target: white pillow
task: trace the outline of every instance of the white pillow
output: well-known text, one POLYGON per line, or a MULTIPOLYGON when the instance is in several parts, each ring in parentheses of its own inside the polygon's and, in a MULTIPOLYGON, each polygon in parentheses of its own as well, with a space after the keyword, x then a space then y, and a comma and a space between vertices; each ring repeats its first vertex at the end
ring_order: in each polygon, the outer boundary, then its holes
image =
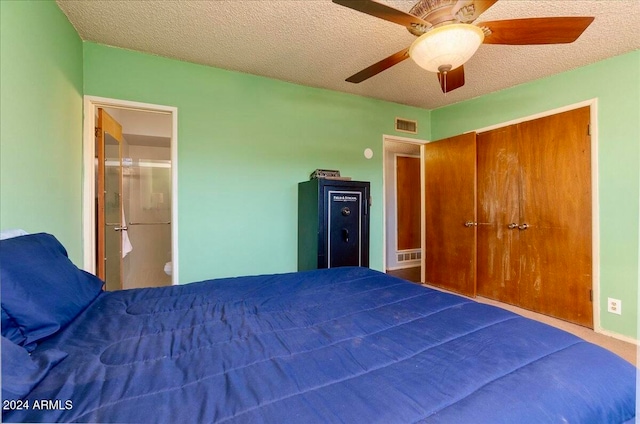
POLYGON ((0 240, 2 240, 30 234, 25 231, 21 229, 7 229, 9 230, 4 230, 0 231, 0 240))

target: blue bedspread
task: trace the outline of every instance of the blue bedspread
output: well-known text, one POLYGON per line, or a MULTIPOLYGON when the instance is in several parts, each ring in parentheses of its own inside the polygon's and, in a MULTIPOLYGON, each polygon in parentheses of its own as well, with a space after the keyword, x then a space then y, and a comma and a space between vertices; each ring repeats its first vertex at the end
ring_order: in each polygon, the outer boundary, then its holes
POLYGON ((610 352, 559 330, 494 307, 430 289, 363 268, 340 268, 298 273, 214 280, 181 286, 102 293, 69 327, 40 345, 37 350, 57 348, 69 353, 28 396, 31 409, 5 412, 4 421, 183 423, 235 422, 248 423, 396 423, 433 422, 442 423, 619 423, 635 416, 635 367, 610 352), (60 400, 46 405, 54 410, 32 408, 36 400, 60 400))

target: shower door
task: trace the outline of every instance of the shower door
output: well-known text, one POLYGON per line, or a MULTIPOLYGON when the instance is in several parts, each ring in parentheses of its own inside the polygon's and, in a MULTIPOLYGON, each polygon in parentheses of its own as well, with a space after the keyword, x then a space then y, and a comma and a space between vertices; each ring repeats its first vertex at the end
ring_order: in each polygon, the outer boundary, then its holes
POLYGON ((96 130, 97 176, 97 249, 96 262, 97 276, 106 282, 106 290, 118 290, 123 288, 122 232, 128 230, 123 220, 123 204, 122 200, 123 184, 122 159, 122 126, 104 110, 99 107, 98 112, 98 126, 96 130))
POLYGON ((171 227, 172 169, 169 143, 162 146, 142 146, 130 145, 129 152, 131 157, 124 163, 125 187, 125 212, 128 222, 128 234, 133 248, 124 261, 124 289, 133 288, 167 286, 172 284, 171 227))

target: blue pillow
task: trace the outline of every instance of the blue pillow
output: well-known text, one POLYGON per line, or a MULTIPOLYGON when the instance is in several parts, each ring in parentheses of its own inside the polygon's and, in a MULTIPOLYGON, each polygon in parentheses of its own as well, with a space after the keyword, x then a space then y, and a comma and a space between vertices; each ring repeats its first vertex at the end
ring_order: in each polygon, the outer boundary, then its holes
POLYGON ((2 316, 2 335, 24 347, 33 347, 35 342, 52 335, 69 323, 95 299, 101 291, 103 282, 93 275, 79 269, 70 261, 64 248, 54 236, 44 233, 39 233, 4 240, 0 240, 0 281, 2 316))
POLYGON ((24 397, 44 378, 51 368, 57 364, 67 356, 67 353, 56 349, 51 349, 36 353, 32 356, 22 347, 10 341, 10 340, 2 336, 1 348, 2 364, 2 401, 14 400, 18 400, 24 397))
POLYGON ((6 337, 16 344, 23 345, 26 339, 16 322, 1 308, 1 322, 2 336, 6 337))

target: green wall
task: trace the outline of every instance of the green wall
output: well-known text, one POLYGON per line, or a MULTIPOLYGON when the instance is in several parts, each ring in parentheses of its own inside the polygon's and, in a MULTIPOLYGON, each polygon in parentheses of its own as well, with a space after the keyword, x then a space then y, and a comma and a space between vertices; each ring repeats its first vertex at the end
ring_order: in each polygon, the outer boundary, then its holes
POLYGON ((601 325, 606 330, 635 338, 637 333, 639 254, 640 135, 640 50, 568 72, 432 111, 432 139, 437 139, 539 113, 590 99, 597 98, 599 211, 600 241, 600 295, 601 325), (607 297, 621 299, 623 314, 619 316, 607 312, 607 297))
POLYGON ((184 283, 214 277, 295 271, 297 267, 297 183, 308 179, 311 172, 318 168, 340 170, 342 175, 371 182, 373 202, 371 221, 371 266, 377 269, 383 268, 382 179, 382 134, 394 134, 394 119, 398 116, 419 121, 420 139, 429 136, 429 111, 376 100, 173 60, 92 43, 84 43, 84 91, 90 95, 178 107, 178 193, 179 253, 180 281, 184 283), (372 160, 365 159, 363 152, 368 146, 375 152, 372 160))
POLYGON ((1 229, 22 228, 29 232, 47 231, 54 234, 67 248, 70 257, 77 265, 82 263, 81 191, 82 165, 82 86, 83 82, 82 43, 77 33, 54 1, 0 1, 0 225, 1 229))
POLYGON ((296 185, 317 168, 340 169, 343 175, 371 181, 373 197, 371 255, 373 268, 382 269, 382 134, 392 134, 395 116, 419 120, 420 139, 435 139, 527 116, 593 98, 598 98, 598 138, 600 234, 600 290, 601 324, 605 330, 636 338, 636 327, 640 247, 638 222, 640 199, 640 55, 638 51, 565 73, 432 111, 328 91, 82 42, 54 1, 24 2, 0 0, 0 117, 0 227, 52 232, 65 244, 74 263, 82 264, 82 98, 84 94, 179 107, 179 239, 181 282, 230 275, 292 271, 296 269, 296 185), (606 313, 606 297, 623 299, 623 316, 606 313), (362 153, 367 146, 375 151, 373 160, 365 160, 362 153))

